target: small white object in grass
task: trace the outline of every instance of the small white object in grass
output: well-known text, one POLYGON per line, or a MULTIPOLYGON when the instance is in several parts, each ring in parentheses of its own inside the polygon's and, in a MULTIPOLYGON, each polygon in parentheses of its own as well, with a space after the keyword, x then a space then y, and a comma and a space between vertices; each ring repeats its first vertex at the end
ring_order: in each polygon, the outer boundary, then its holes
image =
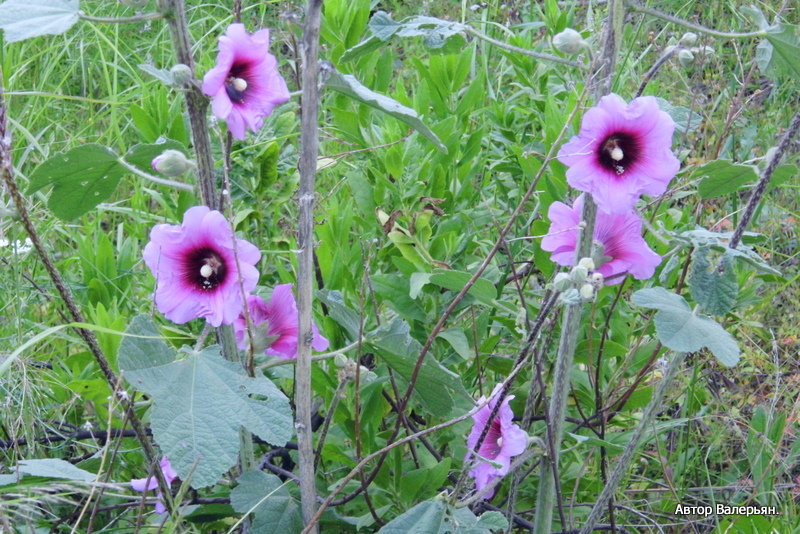
POLYGON ((575 29, 567 28, 553 37, 553 46, 559 51, 565 54, 571 55, 579 53, 589 45, 575 29))

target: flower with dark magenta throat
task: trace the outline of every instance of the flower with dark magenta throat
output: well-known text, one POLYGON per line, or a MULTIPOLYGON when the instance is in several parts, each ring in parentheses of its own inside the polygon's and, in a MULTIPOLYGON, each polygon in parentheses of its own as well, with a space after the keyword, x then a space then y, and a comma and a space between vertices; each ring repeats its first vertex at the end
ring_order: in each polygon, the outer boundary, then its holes
MULTIPOLYGON (((511 463, 511 458, 523 453, 527 445, 528 436, 519 426, 513 423, 513 413, 509 404, 514 397, 510 395, 505 397, 494 419, 489 423, 488 421, 496 404, 502 385, 498 383, 493 392, 490 402, 485 406, 477 411, 472 417, 474 424, 467 440, 467 446, 468 450, 465 461, 473 457, 475 448, 484 429, 489 424, 489 428, 485 438, 478 451, 479 458, 475 458, 475 466, 468 472, 475 480, 476 491, 481 491, 496 478, 506 475, 509 471, 511 463)), ((493 497, 494 491, 490 491, 483 497, 487 499, 493 497)), ((479 403, 485 402, 485 397, 480 397, 479 403)))
POLYGON ((143 253, 144 260, 156 279, 155 303, 159 311, 172 321, 181 324, 200 317, 205 318, 213 326, 233 323, 243 309, 243 301, 239 284, 239 276, 246 294, 255 288, 259 275, 255 265, 260 259, 260 251, 246 240, 236 238, 236 253, 238 257, 238 268, 234 251, 234 235, 228 222, 221 213, 204 206, 195 206, 186 211, 182 225, 158 224, 150 232, 150 241, 145 247, 143 253))
MULTIPOLYGON (((158 489, 158 482, 156 476, 150 476, 142 479, 132 479, 130 482, 131 487, 136 491, 144 492, 158 489)), ((168 485, 171 485, 178 477, 177 473, 175 472, 166 456, 160 460, 159 467, 168 485)), ((163 496, 160 490, 157 493, 157 501, 155 505, 155 509, 156 513, 161 514, 166 511, 162 498, 163 496)))
MULTIPOLYGON (((264 352, 268 355, 286 359, 296 358, 298 343, 299 318, 295 299, 292 290, 292 284, 283 284, 275 286, 268 304, 258 295, 249 295, 247 301, 249 314, 253 327, 253 340, 255 352, 264 352)), ((234 328, 238 346, 243 350, 247 349, 249 341, 245 315, 241 314, 234 323, 234 328)), ((312 323, 312 348, 317 351, 325 351, 329 345, 328 340, 321 335, 316 325, 312 323)))
POLYGON ((617 94, 609 94, 600 99, 599 103, 584 114, 579 134, 563 145, 558 154, 558 159, 569 167, 566 174, 568 184, 578 190, 590 193, 597 204, 599 210, 608 213, 624 213, 631 209, 642 194, 659 195, 665 191, 668 183, 679 170, 680 163, 671 150, 672 139, 675 123, 669 115, 659 109, 656 99, 652 96, 638 97, 627 104, 617 94))
MULTIPOLYGON (((603 247, 604 262, 596 261, 596 271, 602 274, 607 285, 619 284, 624 278, 623 274, 630 274, 638 279, 649 279, 661 260, 660 256, 650 249, 641 234, 643 221, 634 213, 610 214, 598 211, 593 236, 595 242, 603 247)), ((548 214, 551 224, 547 235, 542 239, 541 246, 543 250, 552 252, 551 259, 560 265, 571 266, 575 264, 578 232, 583 207, 584 195, 580 195, 571 207, 561 202, 551 203, 548 214)))
POLYGON ((268 52, 269 46, 269 30, 265 29, 260 30, 251 35, 246 32, 243 24, 236 23, 229 26, 225 35, 219 37, 219 51, 216 65, 205 74, 202 85, 202 91, 212 97, 212 110, 215 116, 226 121, 229 130, 236 139, 245 139, 246 127, 255 132, 263 126, 263 118, 271 113, 274 107, 289 100, 289 92, 285 82, 278 72, 276 58, 268 52))

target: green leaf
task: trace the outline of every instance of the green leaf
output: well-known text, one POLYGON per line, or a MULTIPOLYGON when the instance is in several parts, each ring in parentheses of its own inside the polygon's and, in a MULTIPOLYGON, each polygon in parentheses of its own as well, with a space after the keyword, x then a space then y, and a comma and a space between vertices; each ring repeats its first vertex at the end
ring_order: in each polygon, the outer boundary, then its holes
POLYGON ((702 306, 706 312, 712 315, 725 315, 732 309, 738 295, 739 288, 732 262, 732 255, 722 255, 719 270, 714 264, 710 264, 707 257, 709 250, 708 246, 697 249, 694 258, 689 283, 694 300, 702 306))
MULTIPOLYGON (((443 269, 435 269, 433 273, 413 273, 411 277, 410 286, 410 294, 411 298, 416 298, 424 287, 428 282, 450 290, 458 291, 464 288, 466 284, 472 276, 471 273, 453 270, 443 269)), ((492 282, 483 278, 478 278, 470 288, 468 294, 474 297, 480 302, 492 307, 497 296, 497 290, 492 282)))
MULTIPOLYGON (((420 369, 415 386, 415 392, 425 408, 435 415, 442 416, 449 414, 454 405, 453 394, 467 396, 459 376, 441 365, 432 355, 428 352, 420 369)), ((391 323, 383 325, 372 333, 368 341, 382 359, 406 381, 410 379, 422 348, 421 344, 410 335, 409 325, 401 319, 395 318, 391 323)))
POLYGON ((19 471, 27 475, 33 476, 53 478, 73 480, 78 481, 91 482, 96 480, 97 475, 76 467, 72 464, 62 459, 50 458, 46 459, 41 459, 19 460, 19 471))
POLYGON ((132 146, 124 156, 124 160, 128 163, 147 173, 153 173, 151 161, 165 151, 170 149, 179 151, 188 156, 188 152, 185 146, 181 143, 177 141, 168 139, 157 143, 149 144, 139 144, 132 146))
POLYGON ((71 220, 86 213, 111 196, 126 170, 118 161, 117 155, 108 148, 97 144, 87 144, 52 157, 40 164, 30 176, 30 182, 27 192, 31 194, 48 185, 53 185, 53 190, 48 201, 48 207, 56 216, 63 220, 71 220))
POLYGON ((448 45, 448 40, 460 34, 466 30, 466 26, 460 23, 427 16, 416 16, 404 23, 400 28, 395 31, 397 35, 403 37, 411 37, 420 36, 424 37, 424 43, 426 47, 433 49, 439 49, 448 45))
POLYGON ((6 42, 10 43, 48 34, 58 35, 65 32, 79 20, 79 0, 8 0, 0 5, 0 27, 4 32, 6 42))
POLYGON ((761 71, 769 76, 784 75, 795 77, 800 77, 800 63, 798 59, 800 55, 800 39, 798 35, 798 26, 787 24, 779 24, 768 29, 766 39, 757 45, 756 54, 756 61, 761 71))
POLYGON ((394 519, 380 530, 378 534, 490 534, 497 531, 503 531, 508 528, 508 523, 503 514, 496 512, 486 512, 478 517, 468 508, 460 508, 456 509, 447 505, 441 498, 437 497, 420 503, 394 519))
POLYGON ((374 35, 376 37, 382 41, 387 41, 403 26, 402 24, 393 20, 390 14, 383 11, 377 11, 369 21, 368 26, 374 35))
POLYGON ((473 355, 470 349, 469 342, 464 331, 460 328, 453 327, 440 332, 438 337, 445 339, 464 360, 469 360, 473 355))
POLYGON ((183 359, 176 359, 174 352, 161 340, 155 325, 149 317, 140 315, 134 318, 120 347, 119 364, 127 380, 135 387, 149 394, 154 401, 150 417, 154 438, 183 480, 191 477, 192 487, 200 488, 215 484, 223 474, 238 461, 240 425, 272 445, 284 445, 292 436, 292 414, 286 397, 272 382, 262 376, 254 378, 247 376, 240 364, 221 359, 218 346, 211 346, 200 352, 192 352, 183 359))
POLYGON ((743 242, 739 243, 735 250, 727 247, 734 232, 714 232, 698 227, 697 229, 671 234, 674 238, 685 246, 700 248, 706 246, 730 256, 744 261, 762 273, 780 276, 781 272, 766 263, 764 259, 749 246, 744 243, 752 241, 761 235, 753 232, 743 232, 743 242))
POLYGON ((358 340, 360 322, 359 315, 345 304, 342 294, 338 291, 334 290, 323 289, 316 292, 317 297, 321 303, 327 305, 330 317, 345 329, 351 340, 358 340))
POLYGON ((714 160, 699 167, 693 172, 693 176, 704 176, 698 186, 698 193, 702 199, 716 198, 734 192, 745 184, 757 181, 758 175, 754 166, 748 165, 735 164, 725 160, 714 160))
POLYGON ((436 498, 431 500, 423 501, 385 525, 380 529, 379 534, 438 534, 442 531, 445 515, 446 505, 444 501, 436 498))
POLYGON ((254 516, 251 527, 253 532, 261 534, 292 534, 301 531, 303 527, 302 516, 298 503, 290 494, 286 486, 277 476, 259 471, 250 471, 241 475, 237 481, 239 485, 230 493, 231 503, 235 511, 243 514, 251 512, 254 516))
POLYGON ((670 115, 673 120, 676 124, 676 133, 690 133, 697 129, 703 119, 700 113, 683 106, 673 105, 668 101, 660 97, 656 97, 660 109, 670 115))
POLYGON ((693 314, 687 302, 680 296, 660 287, 639 290, 632 295, 632 302, 638 306, 659 310, 655 317, 655 327, 659 339, 666 347, 679 352, 694 352, 706 347, 712 352, 723 365, 731 367, 737 364, 739 357, 739 348, 734 338, 712 319, 693 314))
POLYGON ((381 111, 409 125, 431 141, 443 152, 447 154, 447 149, 435 133, 421 121, 416 111, 403 105, 397 101, 389 97, 373 91, 362 84, 353 75, 342 74, 333 68, 326 82, 326 86, 347 96, 381 111))

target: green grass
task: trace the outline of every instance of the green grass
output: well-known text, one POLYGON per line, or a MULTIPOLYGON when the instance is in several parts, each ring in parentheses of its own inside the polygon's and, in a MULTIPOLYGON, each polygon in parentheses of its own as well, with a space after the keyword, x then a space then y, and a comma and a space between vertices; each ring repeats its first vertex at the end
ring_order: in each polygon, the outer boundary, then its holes
MULTIPOLYGON (((455 293, 429 284, 415 300, 409 297, 411 274, 430 268, 425 254, 455 270, 472 272, 485 257, 576 104, 584 83, 580 72, 502 51, 484 42, 470 41, 459 54, 435 55, 417 38, 396 38, 378 51, 336 67, 417 111, 450 149, 446 155, 400 123, 334 92, 323 96, 321 155, 350 153, 319 174, 316 236, 320 276, 326 288, 342 292, 346 305, 363 315, 366 332, 399 316, 410 324, 412 336, 422 342, 455 293), (396 222, 419 237, 418 255, 392 243, 376 217, 376 209, 398 214, 396 222), (433 197, 444 215, 425 213, 433 197)), ((799 389, 797 185, 791 178, 767 196, 751 229, 765 235, 757 251, 784 274, 782 280, 759 277, 747 268, 739 267, 740 305, 722 321, 744 349, 739 367, 725 370, 706 353, 694 355, 673 387, 658 423, 664 428, 644 446, 617 498, 616 522, 638 532, 794 532, 797 526, 799 389), (782 513, 774 518, 712 518, 693 527, 673 513, 677 504, 775 504, 782 513), (787 423, 763 427, 759 418, 787 423)), ((14 142, 14 164, 22 187, 37 164, 57 153, 85 143, 101 143, 119 152, 166 135, 188 143, 181 96, 139 70, 140 63, 168 69, 173 61, 168 32, 161 20, 141 26, 81 23, 66 33, 3 46, 0 55, 14 142)), ((110 392, 77 334, 63 329, 24 354, 0 380, 0 440, 25 439, 29 443, 1 451, 0 475, 8 474, 22 458, 65 458, 90 471, 100 468, 99 452, 111 458, 104 471, 116 485, 96 501, 103 508, 137 498, 124 484, 148 470, 135 440, 34 442, 48 432, 71 432, 88 424, 100 429, 125 426, 124 414, 106 401, 110 392)), ((127 176, 108 203, 69 224, 54 218, 46 208, 47 189, 29 198, 38 231, 92 324, 121 331, 136 313, 149 313, 168 326, 152 305, 153 280, 139 254, 155 222, 175 222, 197 199, 127 176)), ((696 128, 676 140, 674 148, 686 167, 719 158, 758 164, 788 124, 797 106, 797 79, 765 77, 756 67, 746 86, 757 43, 700 38, 716 52, 690 68, 671 60, 644 91, 701 114, 696 128)), ((262 289, 296 280, 296 203, 299 109, 296 99, 279 108, 260 133, 233 145, 233 195, 239 232, 265 251, 260 267, 262 289), (277 160, 262 168, 264 150, 272 150, 277 160)), ((495 307, 467 298, 447 324, 462 334, 468 350, 460 352, 442 337, 434 342, 432 356, 463 378, 467 390, 477 398, 505 376, 525 337, 524 312, 534 317, 554 268, 535 240, 515 240, 493 260, 485 276, 500 289, 495 307), (534 260, 535 268, 519 287, 502 282, 511 272, 510 263, 534 260)), ((392 12, 396 20, 418 14, 472 21, 493 38, 549 52, 548 40, 565 26, 587 29, 587 9, 548 2, 490 2, 486 10, 470 11, 468 2, 326 1, 323 57, 334 60, 366 36, 370 9, 392 12)), ((47 328, 62 323, 63 306, 34 252, 15 255, 3 247, 0 283, 0 357, 47 328)), ((628 302, 631 283, 609 320, 612 327, 601 374, 604 400, 617 399, 632 383, 652 351, 652 326, 628 302)), ((0 487, 0 517, 5 512, 16 532, 45 532, 85 503, 89 487, 46 482, 0 487)), ((370 489, 370 497, 386 522, 438 492, 439 485, 412 490, 403 475, 438 462, 420 443, 391 453, 370 489)), ((748 191, 699 204, 686 170, 671 185, 691 194, 645 210, 659 229, 676 230, 737 224, 748 191)), ((683 29, 635 14, 626 27, 614 88, 626 99, 632 97, 643 74, 683 29)), ((322 495, 350 469, 354 455, 356 395, 350 384, 334 415, 317 477, 322 495)), ((568 503, 591 503, 602 488, 599 447, 566 438, 561 471, 561 491, 568 503)), ((278 15, 303 9, 300 2, 244 2, 247 28, 272 27, 272 46, 291 89, 295 91, 293 43, 299 30, 278 15)), ((386 363, 375 354, 377 380, 360 393, 364 455, 379 449, 390 435, 395 417, 381 391, 395 398, 386 363)), ((189 15, 199 73, 213 65, 217 37, 232 19, 226 2, 191 1, 189 15)), ((510 238, 546 234, 546 206, 569 195, 561 163, 552 163, 510 238)), ((698 4, 673 1, 657 3, 659 9, 726 30, 747 31, 750 27, 733 3, 698 4)), ((651 369, 606 430, 609 442, 624 444, 660 375, 651 369)), ((593 370, 594 354, 616 288, 601 291, 576 362, 593 370)), ((434 448, 452 461, 451 472, 459 476, 469 424, 429 436, 434 448)), ((594 414, 594 390, 585 367, 576 368, 570 417, 594 414)), ((136 509, 100 511, 92 532, 135 532, 136 509)), ((339 382, 334 364, 315 368, 314 385, 324 416, 339 382)), ((520 416, 529 398, 537 415, 543 411, 541 392, 530 390, 530 369, 515 382, 513 409, 520 416)), ((235 520, 220 518, 207 524, 170 519, 171 532, 227 532, 235 520)), ((538 469, 520 484, 514 510, 531 520, 538 469)), ((317 305, 316 320, 336 349, 348 343, 346 331, 317 305)), ((365 531, 377 531, 363 496, 335 509, 341 517, 365 517, 365 531)), ((83 1, 83 11, 107 17, 132 13, 119 2, 83 1)), ((412 402, 417 426, 430 426, 448 418, 412 402)), ((12 241, 26 237, 16 218, 0 218, 0 235, 12 241)), ((290 367, 276 367, 271 377, 290 395, 294 389, 290 367)), ((88 532, 88 521, 72 518, 53 532, 88 532)), ((355 532, 355 528, 330 516, 322 532, 355 532)), ((589 510, 576 504, 564 511, 577 528, 589 510)), ((113 361, 120 337, 100 333, 101 342, 113 361)), ((170 328, 193 340, 203 327, 197 322, 170 328)), ((231 484, 227 479, 201 496, 228 496, 231 484)), ((681 250, 679 268, 662 284, 673 289, 689 251, 681 250)), ((602 7, 593 7, 591 34, 598 34, 602 7)), ((556 347, 545 349, 544 365, 547 382, 556 347)), ((781 2, 759 2, 771 21, 781 2)), ((785 20, 798 24, 797 10, 785 10, 785 20)), ((651 238, 650 244, 662 255, 670 248, 651 238)), ((502 508, 508 482, 492 502, 502 508)), ((139 397, 138 411, 144 415, 149 401, 139 397)), ((542 424, 534 424, 531 435, 543 436, 542 424)), ((212 141, 219 147, 220 130, 213 130, 212 141)), ((796 149, 783 163, 797 163, 796 149)))

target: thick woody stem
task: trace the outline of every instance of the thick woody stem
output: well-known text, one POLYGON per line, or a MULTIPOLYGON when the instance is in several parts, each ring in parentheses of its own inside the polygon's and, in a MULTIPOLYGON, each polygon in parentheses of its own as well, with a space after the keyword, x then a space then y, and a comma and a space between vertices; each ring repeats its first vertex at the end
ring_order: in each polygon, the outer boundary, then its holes
POLYGON ((311 421, 312 402, 311 379, 311 345, 313 338, 311 326, 312 296, 314 275, 313 252, 313 233, 314 221, 313 214, 318 146, 318 110, 319 106, 318 65, 319 40, 322 0, 309 0, 306 11, 301 51, 302 63, 302 92, 301 115, 299 213, 298 246, 300 250, 298 260, 298 313, 299 317, 298 350, 295 372, 295 384, 296 428, 298 444, 301 500, 304 521, 309 532, 317 532, 317 526, 311 522, 317 508, 311 421))
MULTIPOLYGON (((583 303, 568 304, 564 313, 557 358, 554 373, 552 393, 548 413, 547 439, 548 455, 542 462, 542 466, 537 497, 537 507, 534 521, 536 534, 548 534, 551 530, 553 512, 556 505, 559 456, 565 421, 567 396, 570 390, 570 378, 583 312, 583 303)), ((595 57, 587 85, 594 101, 610 92, 616 60, 621 24, 624 15, 622 0, 611 0, 608 5, 608 13, 603 36, 602 52, 595 57)), ((593 237, 597 208, 590 194, 585 196, 582 217, 584 226, 579 232, 575 263, 584 257, 591 257, 593 237)), ((565 530, 568 525, 561 525, 565 530)))

